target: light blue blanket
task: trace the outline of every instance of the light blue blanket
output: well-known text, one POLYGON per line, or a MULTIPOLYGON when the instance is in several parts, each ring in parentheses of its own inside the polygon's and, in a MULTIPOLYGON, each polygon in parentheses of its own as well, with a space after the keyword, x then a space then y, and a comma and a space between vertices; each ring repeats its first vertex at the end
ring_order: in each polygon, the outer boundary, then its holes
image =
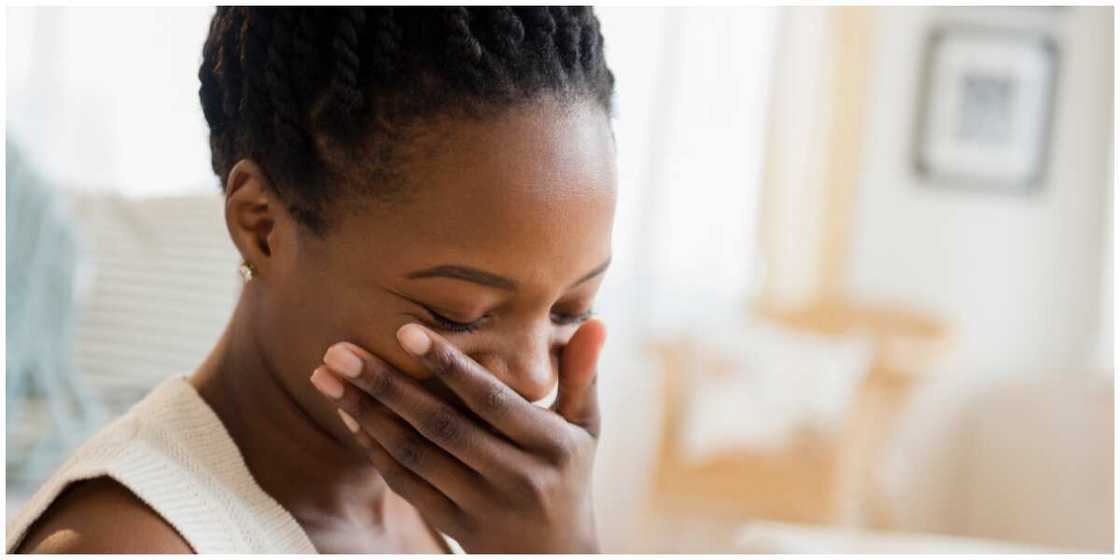
POLYGON ((75 274, 79 262, 80 248, 74 216, 68 212, 61 194, 49 188, 27 162, 8 137, 6 152, 6 321, 7 360, 6 365, 7 475, 9 482, 41 479, 76 445, 103 422, 103 408, 83 382, 74 364, 73 353, 78 308, 75 296, 75 274), (13 434, 20 430, 37 430, 34 445, 13 447, 13 434), (42 426, 31 422, 32 403, 46 410, 49 422, 42 426))

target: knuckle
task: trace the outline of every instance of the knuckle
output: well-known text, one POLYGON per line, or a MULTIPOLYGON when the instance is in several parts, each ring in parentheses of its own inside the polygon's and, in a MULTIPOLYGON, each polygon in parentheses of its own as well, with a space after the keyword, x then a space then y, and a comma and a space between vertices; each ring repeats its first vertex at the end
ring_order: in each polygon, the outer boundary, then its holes
POLYGON ((519 478, 520 492, 523 498, 534 504, 542 504, 547 503, 552 493, 553 487, 552 476, 548 471, 541 469, 532 469, 523 473, 519 478))
POLYGON ((508 409, 509 396, 505 388, 497 385, 493 385, 487 388, 482 400, 483 405, 488 413, 498 413, 508 409))
POLYGON ((463 430, 458 419, 450 410, 444 409, 439 409, 428 418, 425 422, 426 431, 430 434, 433 439, 443 443, 453 443, 457 442, 461 439, 463 430))
POLYGON ((368 374, 363 376, 364 384, 363 389, 372 396, 379 399, 384 399, 392 397, 394 393, 394 382, 392 377, 388 372, 381 368, 370 369, 368 374))
POLYGON ((396 445, 394 456, 400 464, 414 471, 421 469, 425 462, 425 456, 422 443, 415 438, 410 436, 405 438, 396 445))
POLYGON ((440 377, 450 375, 454 373, 459 364, 459 359, 456 351, 446 344, 439 344, 434 347, 431 352, 431 363, 432 373, 440 377))
POLYGON ((570 465, 580 455, 580 444, 576 439, 569 434, 564 434, 555 441, 553 447, 552 454, 557 464, 562 467, 570 465))
POLYGON ((360 399, 358 399, 354 406, 351 415, 360 425, 368 424, 373 413, 370 406, 360 399))

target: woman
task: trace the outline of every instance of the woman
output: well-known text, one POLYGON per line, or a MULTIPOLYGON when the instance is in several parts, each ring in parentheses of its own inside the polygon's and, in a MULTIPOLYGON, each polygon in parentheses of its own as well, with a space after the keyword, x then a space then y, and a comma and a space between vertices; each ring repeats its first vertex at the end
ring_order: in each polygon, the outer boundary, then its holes
POLYGON ((8 552, 440 552, 595 552, 598 546, 590 494, 590 476, 598 429, 595 364, 606 335, 603 325, 588 316, 609 260, 616 186, 614 141, 610 123, 613 77, 605 63, 598 21, 588 8, 222 8, 217 9, 202 53, 200 99, 211 132, 212 164, 223 185, 228 233, 243 258, 244 288, 227 329, 203 364, 188 377, 170 377, 124 416, 95 436, 57 471, 8 527, 8 552), (550 407, 535 405, 556 389, 550 407))

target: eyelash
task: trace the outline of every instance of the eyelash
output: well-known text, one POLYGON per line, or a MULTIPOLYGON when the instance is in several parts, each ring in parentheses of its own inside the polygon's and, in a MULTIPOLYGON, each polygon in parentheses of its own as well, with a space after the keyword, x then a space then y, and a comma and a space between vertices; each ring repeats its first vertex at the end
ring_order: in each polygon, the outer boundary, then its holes
MULTIPOLYGON (((427 306, 422 306, 431 317, 435 327, 449 332, 460 333, 469 333, 478 330, 486 321, 489 317, 485 316, 475 321, 464 323, 452 320, 440 314, 427 306)), ((572 316, 568 315, 552 314, 552 319, 554 323, 563 326, 583 323, 596 314, 593 309, 579 315, 572 316)))
POLYGON ((586 321, 596 314, 595 310, 592 309, 578 315, 570 315, 552 314, 552 319, 554 323, 562 326, 576 324, 580 324, 586 321))
POLYGON ((463 323, 452 320, 436 312, 427 306, 423 306, 432 319, 436 328, 450 332, 461 333, 467 333, 476 331, 486 320, 489 316, 485 316, 475 321, 468 323, 463 323))

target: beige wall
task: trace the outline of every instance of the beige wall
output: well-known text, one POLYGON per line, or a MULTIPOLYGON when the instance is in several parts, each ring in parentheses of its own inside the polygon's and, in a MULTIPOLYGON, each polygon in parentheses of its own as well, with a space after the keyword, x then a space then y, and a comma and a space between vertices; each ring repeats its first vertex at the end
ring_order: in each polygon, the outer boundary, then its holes
POLYGON ((900 302, 935 314, 950 323, 956 335, 953 350, 939 366, 945 374, 990 378, 1033 371, 1067 371, 1089 367, 1100 316, 1105 213, 1111 202, 1111 177, 1113 74, 1113 8, 1010 9, 944 8, 889 8, 877 10, 874 74, 864 150, 864 172, 859 191, 848 283, 856 297, 900 302), (1052 34, 1059 44, 1060 60, 1049 170, 1040 191, 1023 197, 924 187, 909 163, 924 34, 931 24, 946 21, 988 23, 1039 30, 1052 34))
POLYGON ((779 61, 762 221, 769 276, 765 296, 772 304, 810 304, 838 286, 844 298, 902 306, 946 321, 954 336, 948 351, 935 365, 931 381, 911 406, 895 451, 900 463, 882 474, 896 491, 898 529, 955 533, 1096 549, 1111 541, 1111 495, 1111 380, 1083 374, 1112 368, 1113 80, 1113 8, 871 8, 864 105, 846 102, 837 94, 844 79, 852 83, 860 56, 833 48, 844 26, 864 25, 829 8, 790 8, 779 61), (933 24, 949 22, 1028 29, 1050 34, 1059 45, 1060 59, 1047 172, 1040 189, 1026 197, 929 186, 914 172, 911 158, 926 32, 933 24), (837 154, 859 153, 858 176, 850 209, 843 195, 847 184, 837 154), (860 128, 837 135, 837 124, 861 115, 860 128), (1001 388, 1000 398, 979 399, 987 392, 972 384, 1001 388), (848 228, 827 227, 849 218, 848 228))
POLYGON ((986 380, 1033 371, 1066 371, 1099 367, 1112 350, 1098 332, 1112 323, 1100 307, 1112 301, 1105 289, 1108 213, 1112 201, 1113 43, 1112 8, 864 8, 867 19, 847 9, 806 7, 789 9, 778 62, 761 224, 768 274, 764 297, 772 303, 798 305, 837 293, 860 301, 898 305, 945 321, 954 335, 951 347, 938 365, 938 375, 968 376, 986 380), (1059 45, 1059 70, 1047 172, 1040 190, 1030 195, 1010 195, 926 186, 912 167, 912 150, 926 33, 933 24, 951 22, 1034 30, 1050 34, 1059 45), (869 39, 862 51, 843 35, 864 29, 869 39), (863 93, 862 103, 843 96, 852 89, 863 93), (858 166, 844 166, 850 157, 858 158, 858 166))

